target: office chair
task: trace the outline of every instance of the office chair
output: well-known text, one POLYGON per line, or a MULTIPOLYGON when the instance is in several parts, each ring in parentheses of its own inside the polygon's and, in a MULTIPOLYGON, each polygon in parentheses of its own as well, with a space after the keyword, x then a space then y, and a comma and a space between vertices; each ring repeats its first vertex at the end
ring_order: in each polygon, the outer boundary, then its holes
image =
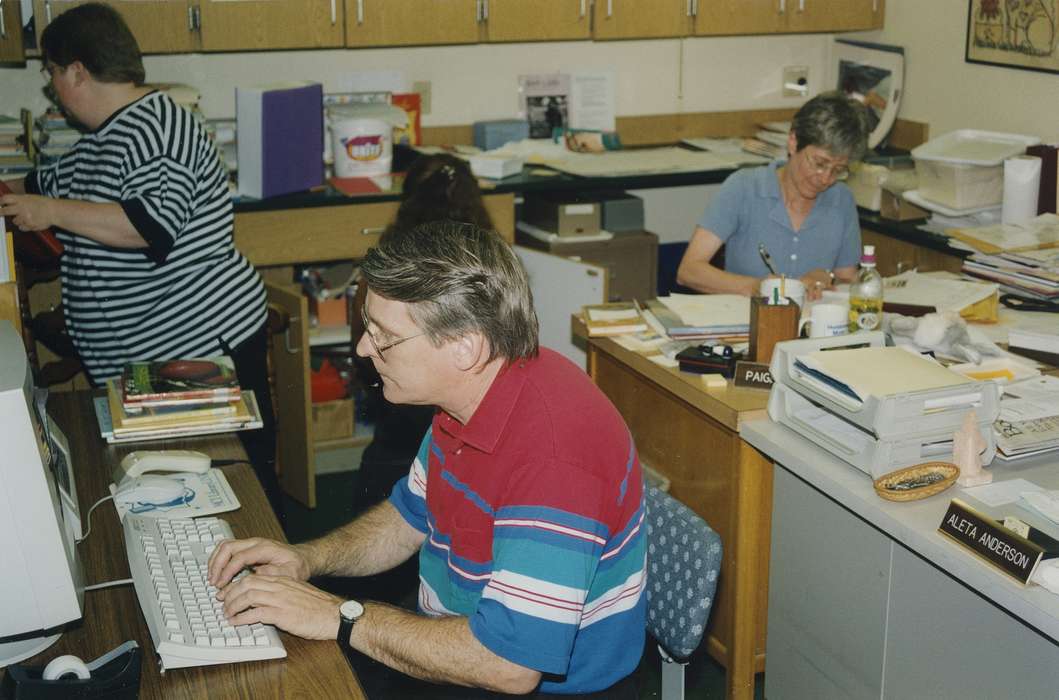
POLYGON ((659 650, 662 660, 662 700, 683 700, 685 693, 684 683, 687 660, 700 643, 708 620, 715 592, 722 555, 721 538, 697 515, 686 506, 656 487, 645 484, 646 530, 648 546, 647 593, 647 630, 659 643, 659 650))

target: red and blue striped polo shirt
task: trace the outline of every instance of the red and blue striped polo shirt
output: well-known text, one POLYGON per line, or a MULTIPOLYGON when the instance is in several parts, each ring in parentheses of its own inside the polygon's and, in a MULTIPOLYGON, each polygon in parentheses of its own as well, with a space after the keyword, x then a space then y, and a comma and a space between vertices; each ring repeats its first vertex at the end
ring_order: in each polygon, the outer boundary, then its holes
POLYGON ((641 658, 645 631, 645 543, 642 479, 633 439, 618 412, 581 369, 553 351, 542 349, 538 358, 514 361, 497 376, 479 407, 465 426, 439 410, 408 476, 396 485, 390 500, 410 524, 428 536, 420 552, 420 610, 427 615, 465 615, 476 638, 498 656, 545 673, 541 691, 557 693, 581 693, 605 689, 632 672, 641 658))

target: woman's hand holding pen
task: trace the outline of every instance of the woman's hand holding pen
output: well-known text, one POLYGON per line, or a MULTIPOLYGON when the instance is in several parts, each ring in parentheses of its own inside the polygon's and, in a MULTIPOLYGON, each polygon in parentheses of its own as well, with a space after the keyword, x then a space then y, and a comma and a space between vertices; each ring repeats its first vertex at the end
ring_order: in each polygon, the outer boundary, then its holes
POLYGON ((821 269, 814 269, 800 278, 806 290, 806 297, 808 301, 814 301, 820 299, 824 290, 833 288, 832 275, 829 271, 821 269))

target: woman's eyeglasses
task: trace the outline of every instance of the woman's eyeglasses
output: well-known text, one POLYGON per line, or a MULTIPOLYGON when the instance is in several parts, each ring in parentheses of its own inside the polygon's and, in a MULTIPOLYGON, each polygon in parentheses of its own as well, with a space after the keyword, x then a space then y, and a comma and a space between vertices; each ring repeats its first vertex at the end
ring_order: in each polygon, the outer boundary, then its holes
POLYGON ((835 165, 829 161, 815 157, 809 153, 805 153, 806 161, 810 168, 818 175, 838 181, 842 181, 847 179, 850 173, 848 167, 844 165, 835 165))

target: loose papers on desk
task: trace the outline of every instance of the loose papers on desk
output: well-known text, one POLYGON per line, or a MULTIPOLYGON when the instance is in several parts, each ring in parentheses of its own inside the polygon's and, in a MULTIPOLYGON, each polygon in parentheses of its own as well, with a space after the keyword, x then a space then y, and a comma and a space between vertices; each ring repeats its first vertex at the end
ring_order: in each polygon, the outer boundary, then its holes
POLYGON ((972 246, 978 251, 992 254, 1050 248, 1059 246, 1059 215, 1046 213, 1021 224, 1005 224, 969 229, 952 229, 948 232, 954 237, 972 246))
POLYGON ((913 270, 884 279, 884 295, 886 303, 919 306, 932 306, 938 311, 955 311, 968 320, 997 321, 998 285, 979 283, 930 275, 920 274, 913 270))

